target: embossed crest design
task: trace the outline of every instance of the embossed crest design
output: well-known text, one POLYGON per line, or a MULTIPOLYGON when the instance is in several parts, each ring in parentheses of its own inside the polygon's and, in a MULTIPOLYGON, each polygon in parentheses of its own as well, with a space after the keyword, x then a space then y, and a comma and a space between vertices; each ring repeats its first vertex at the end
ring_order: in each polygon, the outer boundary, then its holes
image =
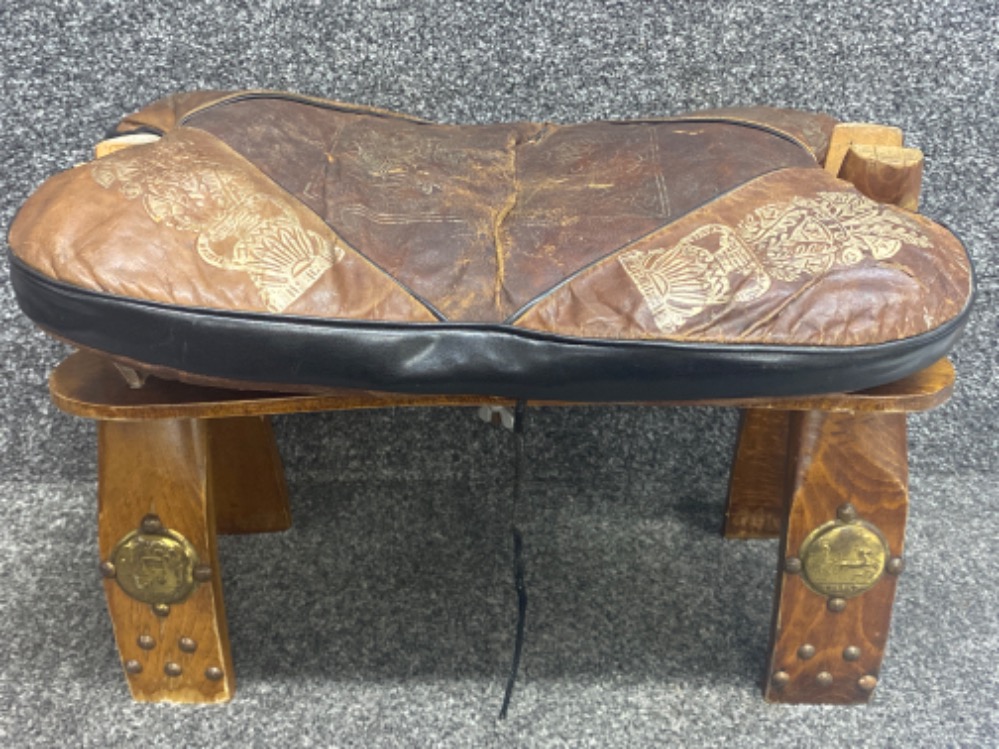
POLYGON ((665 333, 675 331, 691 318, 714 305, 752 301, 763 295, 775 281, 790 282, 821 276, 837 266, 850 266, 868 257, 881 261, 892 257, 905 245, 927 248, 931 243, 910 221, 853 192, 823 192, 812 198, 794 198, 790 201, 765 205, 748 214, 735 228, 720 224, 708 224, 689 234, 672 246, 628 251, 618 257, 620 263, 641 292, 658 328, 665 333))
POLYGON ((156 534, 152 534, 135 531, 123 538, 116 546, 111 556, 119 586, 133 599, 150 604, 173 604, 181 602, 190 596, 197 586, 194 576, 194 569, 198 561, 197 554, 189 542, 177 533, 165 530, 156 534))
POLYGON ((275 195, 261 192, 247 176, 205 154, 191 138, 182 133, 173 133, 170 137, 145 147, 123 150, 94 162, 91 173, 96 183, 107 189, 117 188, 127 199, 140 199, 150 219, 177 230, 195 233, 197 253, 203 261, 219 269, 247 273, 269 311, 281 312, 291 305, 327 270, 345 255, 334 237, 326 237, 303 227, 288 202, 275 195))

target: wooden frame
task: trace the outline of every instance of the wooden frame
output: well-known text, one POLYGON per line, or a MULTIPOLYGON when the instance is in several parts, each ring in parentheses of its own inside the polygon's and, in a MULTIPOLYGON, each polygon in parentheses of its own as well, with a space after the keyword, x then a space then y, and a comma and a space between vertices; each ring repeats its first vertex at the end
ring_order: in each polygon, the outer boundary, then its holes
MULTIPOLYGON (((108 560, 116 543, 150 515, 189 540, 212 574, 209 582, 163 617, 149 606, 131 598, 109 577, 104 583, 119 650, 133 696, 140 701, 210 702, 228 700, 235 685, 218 570, 215 533, 247 533, 285 530, 291 523, 281 465, 268 420, 269 415, 343 409, 434 406, 514 405, 502 399, 397 395, 355 392, 289 396, 204 388, 151 378, 141 389, 130 388, 109 360, 83 351, 69 357, 52 373, 50 388, 54 401, 67 412, 98 420, 99 506, 99 543, 102 560, 108 560), (181 647, 182 639, 196 643, 193 653, 181 647)), ((806 398, 723 400, 696 404, 743 408, 744 415, 734 461, 724 534, 731 539, 782 536, 782 557, 793 557, 805 536, 817 525, 836 517, 838 506, 848 502, 886 534, 894 556, 901 556, 906 504, 905 413, 936 407, 949 397, 954 381, 953 367, 946 360, 897 383, 858 393, 806 398)), ((780 562, 766 697, 781 701, 854 702, 867 700, 871 679, 876 679, 887 636, 895 579, 887 575, 871 590, 839 612, 830 612, 825 598, 808 590, 796 575, 787 573, 780 562), (861 647, 861 657, 845 661, 841 654, 851 647, 861 647), (803 645, 811 645, 818 653, 805 661, 798 656, 803 645), (823 673, 833 674, 833 689, 821 684, 823 673)), ((693 405, 660 402, 651 406, 693 405)))

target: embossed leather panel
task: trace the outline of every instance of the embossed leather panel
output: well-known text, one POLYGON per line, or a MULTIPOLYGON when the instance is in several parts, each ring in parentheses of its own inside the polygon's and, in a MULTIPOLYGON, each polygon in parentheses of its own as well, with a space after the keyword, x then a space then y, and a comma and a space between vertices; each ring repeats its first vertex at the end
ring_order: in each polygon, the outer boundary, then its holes
POLYGON ((124 150, 62 173, 45 182, 20 211, 8 238, 20 258, 50 277, 77 286, 129 298, 213 309, 296 314, 321 314, 326 317, 419 321, 435 320, 433 315, 390 277, 344 243, 321 220, 216 139, 197 130, 181 128, 153 144, 124 150))
POLYGON ((769 356, 813 369, 816 387, 834 386, 815 351, 866 349, 863 366, 849 382, 858 387, 902 375, 944 353, 963 325, 973 291, 970 263, 960 241, 925 217, 873 202, 818 167, 835 121, 823 115, 762 108, 711 111, 655 120, 564 125, 525 123, 472 126, 438 125, 389 112, 285 94, 204 92, 171 97, 125 119, 117 130, 161 130, 162 137, 53 176, 24 204, 9 232, 21 302, 42 325, 61 336, 163 369, 252 379, 275 356, 292 357, 272 375, 291 384, 312 366, 306 383, 367 387, 368 382, 419 391, 530 393, 533 381, 547 393, 561 393, 560 377, 588 378, 564 386, 573 397, 612 397, 613 383, 652 395, 685 387, 686 362, 737 369, 748 393, 807 391, 790 376, 771 392, 769 356), (261 346, 261 360, 229 368, 211 359, 215 330, 261 346), (103 333, 83 325, 109 325, 116 310, 129 317, 128 329, 103 333), (148 345, 134 327, 142 320, 164 337, 148 345), (645 345, 632 370, 619 358, 634 343, 645 345), (350 358, 309 346, 342 345, 350 358), (465 373, 457 384, 444 383, 449 368, 465 373), (898 344, 902 353, 876 347, 898 344))
POLYGON ((795 169, 772 173, 753 181, 632 244, 562 284, 514 322, 525 327, 583 337, 648 340, 676 336, 690 342, 854 346, 891 341, 936 328, 963 312, 971 286, 966 257, 948 232, 924 217, 868 201, 849 185, 820 171, 795 169))

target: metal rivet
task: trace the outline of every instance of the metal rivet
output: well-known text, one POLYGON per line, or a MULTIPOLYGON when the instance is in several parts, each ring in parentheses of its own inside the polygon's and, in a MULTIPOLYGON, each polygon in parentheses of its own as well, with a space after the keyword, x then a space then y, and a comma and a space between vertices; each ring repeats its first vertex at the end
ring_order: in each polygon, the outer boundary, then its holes
POLYGON ((164 527, 159 517, 154 514, 149 514, 142 518, 140 525, 140 530, 146 534, 157 534, 163 531, 164 527))
POLYGON ((170 613, 170 606, 167 604, 155 604, 150 607, 156 616, 166 618, 170 613))
POLYGON ((193 577, 196 582, 209 582, 212 578, 212 570, 210 566, 206 565, 197 565, 193 571, 193 577))
POLYGON ((845 503, 837 509, 837 516, 839 520, 845 523, 849 523, 856 520, 858 514, 856 508, 850 503, 845 503))
POLYGON ((842 612, 846 607, 847 603, 845 599, 837 597, 833 597, 828 600, 827 606, 829 611, 836 613, 842 612))
POLYGON ((125 662, 124 667, 126 672, 133 675, 141 673, 143 669, 142 665, 136 660, 129 660, 125 662))
POLYGON ((878 683, 878 679, 874 675, 867 674, 860 678, 857 683, 860 689, 866 692, 872 692, 876 687, 878 683))
POLYGON ((156 643, 154 638, 147 634, 138 636, 137 643, 140 648, 146 650, 151 650, 155 648, 156 643))
POLYGON ((790 675, 785 671, 777 671, 772 676, 772 684, 777 688, 782 688, 790 682, 790 675))
POLYGON ((800 646, 797 651, 798 657, 803 660, 807 660, 815 656, 816 650, 814 646, 806 643, 800 646))
POLYGON ((845 661, 858 661, 862 654, 860 648, 856 646, 848 646, 843 651, 842 656, 845 661))
POLYGON ((110 561, 102 561, 98 567, 103 578, 114 578, 116 574, 116 570, 114 564, 110 561))
POLYGON ((796 557, 789 557, 785 559, 784 570, 789 574, 799 574, 802 569, 802 564, 800 559, 796 557))
POLYGON ((179 677, 182 673, 182 667, 178 664, 174 662, 167 662, 164 666, 164 671, 167 676, 172 677, 179 677))
POLYGON ((820 686, 824 687, 828 687, 832 685, 834 680, 832 674, 827 671, 823 671, 818 673, 816 677, 816 681, 820 686))
POLYGON ((180 650, 186 653, 192 653, 196 651, 197 647, 197 643, 192 639, 188 637, 180 637, 178 645, 180 650))
POLYGON ((206 678, 212 681, 218 681, 222 679, 224 674, 222 670, 217 667, 213 666, 206 669, 205 674, 206 678))
POLYGON ((905 565, 904 559, 900 557, 892 557, 888 562, 885 569, 889 573, 893 575, 899 575, 904 571, 905 565))

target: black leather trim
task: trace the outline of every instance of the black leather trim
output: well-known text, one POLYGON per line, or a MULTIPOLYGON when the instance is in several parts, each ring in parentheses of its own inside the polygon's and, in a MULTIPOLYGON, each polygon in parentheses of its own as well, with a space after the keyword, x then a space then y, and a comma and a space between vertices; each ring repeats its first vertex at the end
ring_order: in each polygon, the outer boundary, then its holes
POLYGON ((282 383, 411 393, 468 394, 589 402, 697 399, 815 394, 858 390, 899 379, 931 364, 951 350, 970 313, 971 301, 959 316, 929 333, 888 343, 853 347, 775 346, 603 340, 562 337, 496 324, 419 323, 413 324, 321 319, 179 307, 90 291, 49 279, 11 255, 11 277, 21 309, 40 326, 79 345, 133 360, 204 376, 273 385, 282 383))

